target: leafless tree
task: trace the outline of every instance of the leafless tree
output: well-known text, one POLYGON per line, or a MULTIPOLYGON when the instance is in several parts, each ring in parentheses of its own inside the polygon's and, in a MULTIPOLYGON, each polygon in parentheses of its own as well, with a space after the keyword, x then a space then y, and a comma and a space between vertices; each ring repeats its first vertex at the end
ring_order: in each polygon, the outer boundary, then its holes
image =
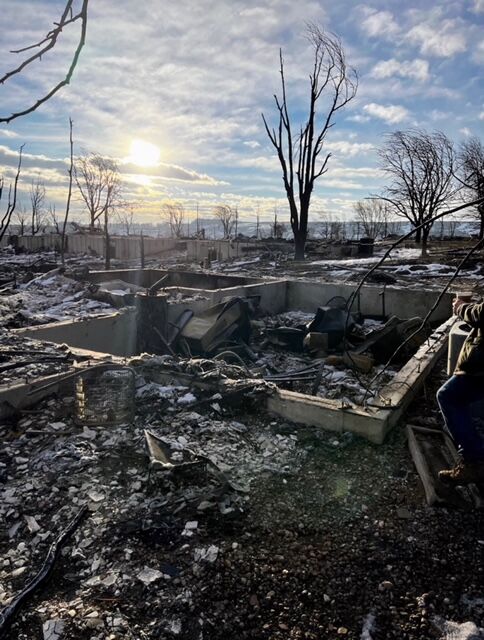
POLYGON ((185 218, 185 210, 182 204, 178 202, 172 203, 163 203, 161 210, 161 216, 169 225, 171 236, 174 238, 181 238, 183 231, 183 226, 185 218))
POLYGON ((74 176, 82 200, 86 206, 89 217, 89 226, 92 232, 95 228, 96 224, 100 223, 102 219, 109 216, 121 204, 121 178, 117 163, 112 159, 97 153, 90 154, 76 158, 74 162, 74 176))
POLYGON ((284 185, 290 208, 290 220, 295 242, 295 260, 304 260, 304 252, 307 235, 310 203, 315 181, 325 173, 331 154, 323 152, 327 134, 334 125, 334 116, 356 96, 358 81, 356 71, 347 66, 345 53, 340 39, 335 35, 327 33, 311 22, 307 27, 307 35, 314 51, 314 63, 309 77, 310 82, 309 110, 306 122, 294 128, 288 109, 283 55, 280 50, 280 68, 282 91, 281 97, 274 96, 278 114, 278 128, 270 128, 264 115, 262 116, 267 134, 277 153, 282 170, 284 185))
MULTIPOLYGON (((458 157, 459 162, 458 179, 463 186, 466 199, 476 200, 484 198, 484 146, 479 138, 475 137, 471 137, 464 141, 459 148, 458 157)), ((481 202, 476 208, 476 214, 479 220, 479 239, 484 239, 484 203, 481 202)))
POLYGON ((371 199, 355 202, 354 209, 357 221, 362 226, 364 234, 368 237, 375 238, 386 235, 386 231, 389 219, 389 206, 387 202, 377 199, 371 199))
POLYGON ((449 217, 449 219, 445 220, 442 218, 438 220, 439 236, 441 240, 449 239, 453 239, 455 235, 457 228, 458 224, 458 220, 449 217))
POLYGON ((31 235, 34 236, 41 230, 45 220, 45 211, 44 206, 46 191, 44 185, 39 178, 35 181, 32 181, 30 189, 31 215, 31 235))
POLYGON ((66 232, 72 196, 72 192, 74 173, 74 156, 73 133, 73 122, 71 118, 69 118, 69 137, 70 159, 68 174, 68 189, 65 212, 61 234, 61 261, 64 266, 65 260, 65 254, 67 246, 66 237, 66 232))
POLYGON ((128 204, 124 207, 118 211, 117 215, 119 223, 123 224, 125 229, 126 235, 130 237, 134 221, 134 214, 135 208, 133 204, 128 204))
POLYGON ((330 236, 330 232, 332 217, 331 213, 326 213, 319 226, 318 233, 320 238, 328 240, 330 236))
POLYGON ((48 220, 55 230, 55 233, 59 235, 61 234, 61 226, 59 218, 57 214, 55 204, 50 204, 48 208, 47 215, 48 220))
POLYGON ((94 230, 96 223, 100 224, 102 222, 105 239, 105 268, 110 269, 110 259, 111 249, 109 233, 109 221, 114 213, 125 205, 122 196, 122 184, 119 169, 116 160, 94 153, 79 157, 74 161, 74 175, 81 197, 88 211, 90 232, 94 230))
POLYGON ((26 226, 30 216, 25 207, 25 206, 21 205, 21 206, 17 208, 14 215, 14 219, 18 227, 18 235, 23 236, 25 233, 26 226))
POLYGON ((429 133, 423 130, 396 131, 388 135, 386 142, 378 151, 381 167, 391 181, 380 198, 390 204, 395 214, 407 219, 413 228, 417 229, 415 238, 417 243, 422 244, 422 255, 426 255, 428 239, 433 223, 432 219, 455 195, 457 190, 454 178, 456 159, 454 148, 450 140, 441 132, 429 133))
POLYGON ((17 66, 0 77, 0 86, 4 86, 10 79, 20 74, 35 62, 40 62, 49 52, 55 48, 62 33, 69 26, 79 22, 81 26, 77 46, 72 55, 70 65, 64 77, 42 96, 25 108, 8 116, 0 117, 0 123, 8 123, 17 118, 30 113, 34 111, 58 92, 63 87, 69 84, 76 66, 82 49, 85 43, 87 29, 88 7, 88 0, 67 0, 60 18, 54 25, 53 29, 48 32, 44 38, 34 44, 12 51, 15 54, 26 54, 25 59, 17 66))
POLYGON ((337 240, 337 241, 345 239, 346 235, 346 229, 344 224, 341 220, 335 219, 330 222, 330 227, 329 231, 331 240, 337 240))
POLYGON ((236 217, 236 209, 228 205, 219 205, 214 208, 214 218, 218 219, 222 226, 223 232, 223 236, 226 240, 231 237, 235 225, 236 217))
MULTIPOLYGON (((7 204, 5 211, 0 219, 0 241, 2 240, 10 224, 12 216, 15 211, 17 203, 17 191, 19 178, 20 176, 22 160, 23 144, 19 150, 19 157, 16 174, 13 183, 9 184, 7 204)), ((0 177, 0 204, 4 193, 4 181, 3 177, 0 177)))

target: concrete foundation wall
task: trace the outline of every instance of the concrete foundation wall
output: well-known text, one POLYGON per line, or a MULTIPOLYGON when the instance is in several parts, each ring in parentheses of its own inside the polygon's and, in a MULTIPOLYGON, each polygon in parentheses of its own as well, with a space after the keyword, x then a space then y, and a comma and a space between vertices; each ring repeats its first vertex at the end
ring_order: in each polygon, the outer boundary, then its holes
MULTIPOLYGON (((354 285, 334 283, 322 283, 297 280, 283 280, 263 281, 256 278, 249 278, 208 273, 126 269, 128 270, 96 271, 89 273, 89 280, 96 283, 113 279, 117 279, 148 288, 167 273, 169 277, 164 284, 164 288, 190 296, 196 294, 203 296, 207 307, 227 297, 261 295, 261 309, 266 313, 275 314, 291 310, 299 310, 313 313, 320 306, 324 306, 332 297, 341 296, 347 300, 355 289, 354 285)), ((424 317, 437 299, 439 292, 378 286, 364 286, 354 303, 353 310, 360 310, 363 314, 372 316, 393 315, 403 318, 418 316, 424 317)), ((437 323, 444 322, 451 314, 452 294, 445 294, 432 316, 431 321, 437 323)), ((203 300, 201 305, 197 304, 194 310, 199 311, 203 305, 203 300)))
MULTIPOLYGON (((16 243, 20 247, 32 252, 43 250, 60 250, 61 237, 56 234, 46 234, 33 236, 23 236, 9 237, 2 240, 1 247, 16 243)), ((105 240, 102 235, 76 234, 69 234, 67 238, 67 253, 93 253, 100 256, 105 256, 105 240)), ((110 236, 112 258, 124 260, 141 258, 141 237, 119 236, 110 236)), ((174 248, 176 243, 174 239, 168 238, 159 238, 143 237, 144 252, 146 257, 159 254, 174 248)))
POLYGON ((200 261, 208 257, 210 252, 215 252, 218 260, 225 260, 238 257, 245 255, 247 249, 253 246, 249 243, 244 243, 227 240, 186 240, 187 258, 197 261, 200 261))
MULTIPOLYGON (((286 292, 287 290, 285 281, 277 281, 275 282, 257 284, 227 289, 223 289, 212 291, 208 290, 199 292, 205 298, 172 303, 168 303, 168 322, 175 322, 182 312, 186 309, 191 309, 196 314, 222 301, 234 297, 260 296, 260 309, 265 314, 273 315, 284 312, 286 305, 286 292)), ((187 295, 193 294, 193 290, 178 288, 176 290, 187 295)))
MULTIPOLYGON (((363 286, 359 296, 359 310, 366 315, 395 315, 402 318, 408 318, 416 316, 424 317, 430 309, 439 295, 438 291, 417 290, 378 286, 363 286)), ((355 285, 324 283, 319 283, 300 281, 288 281, 287 309, 314 312, 318 306, 324 306, 333 296, 341 296, 347 300, 355 289, 355 285)), ((433 314, 430 320, 441 322, 447 319, 451 314, 452 294, 445 294, 442 300, 433 314)), ((356 299, 353 306, 354 311, 358 310, 358 299, 356 299)))
POLYGON ((137 315, 135 309, 127 308, 118 313, 105 316, 75 321, 65 321, 14 330, 13 332, 36 339, 49 341, 61 344, 65 343, 70 346, 100 352, 104 352, 124 357, 130 356, 137 353, 137 315))
POLYGON ((280 281, 266 282, 238 287, 222 289, 213 292, 212 299, 213 304, 228 298, 236 296, 244 297, 253 296, 260 296, 260 307, 261 311, 267 314, 273 315, 281 313, 287 308, 287 282, 283 280, 280 281))
POLYGON ((262 282, 256 278, 248 278, 237 276, 227 276, 214 273, 183 271, 168 271, 160 269, 121 269, 123 270, 97 271, 90 271, 88 278, 89 281, 95 283, 118 279, 138 286, 149 287, 166 275, 168 276, 162 288, 173 287, 186 289, 192 292, 202 290, 214 290, 246 285, 262 282))

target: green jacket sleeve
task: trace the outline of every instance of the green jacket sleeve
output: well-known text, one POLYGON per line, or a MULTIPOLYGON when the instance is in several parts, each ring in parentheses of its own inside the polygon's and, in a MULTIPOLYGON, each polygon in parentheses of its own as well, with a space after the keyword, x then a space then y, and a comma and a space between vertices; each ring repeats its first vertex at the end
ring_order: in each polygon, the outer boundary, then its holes
POLYGON ((457 310, 457 316, 463 320, 473 328, 484 328, 484 302, 482 303, 465 303, 460 306, 457 310))

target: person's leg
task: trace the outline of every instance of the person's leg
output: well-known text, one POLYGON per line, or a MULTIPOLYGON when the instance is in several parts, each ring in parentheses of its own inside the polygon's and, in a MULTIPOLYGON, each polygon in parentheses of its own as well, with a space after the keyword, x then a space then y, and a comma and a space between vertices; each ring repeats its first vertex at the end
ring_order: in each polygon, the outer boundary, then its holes
POLYGON ((437 392, 437 400, 444 418, 446 426, 457 446, 461 448, 464 462, 467 466, 467 470, 460 464, 452 470, 439 472, 439 477, 444 480, 456 481, 477 478, 484 474, 484 439, 473 424, 471 413, 471 403, 484 398, 484 379, 468 376, 458 375, 450 378, 437 392))

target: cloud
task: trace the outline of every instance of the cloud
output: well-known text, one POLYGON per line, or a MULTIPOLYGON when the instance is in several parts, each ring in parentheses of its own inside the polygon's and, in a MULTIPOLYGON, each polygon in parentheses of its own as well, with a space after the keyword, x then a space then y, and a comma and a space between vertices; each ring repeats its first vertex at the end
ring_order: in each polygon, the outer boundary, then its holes
POLYGON ((484 40, 481 40, 477 45, 472 55, 472 58, 474 62, 480 65, 484 65, 484 40))
POLYGON ((467 47, 466 37, 464 31, 458 21, 451 19, 437 20, 432 16, 428 21, 417 24, 408 32, 407 37, 409 41, 420 46, 420 50, 423 55, 432 55, 438 57, 452 57, 457 54, 465 51, 467 47))
POLYGON ((474 0, 474 5, 472 9, 473 12, 476 13, 484 13, 484 0, 474 0))
MULTIPOLYGON (((68 149, 68 115, 73 116, 76 154, 83 148, 119 158, 126 157, 132 138, 143 138, 160 147, 163 165, 152 170, 121 166, 129 190, 138 191, 154 202, 170 197, 189 202, 197 195, 200 202, 219 202, 225 190, 228 196, 270 200, 284 196, 280 165, 267 139, 260 116, 263 111, 271 122, 278 121, 272 95, 281 92, 277 53, 282 46, 286 65, 290 109, 295 121, 306 112, 308 94, 307 77, 312 65, 311 50, 304 36, 304 19, 326 24, 342 37, 349 62, 359 69, 362 79, 357 100, 338 119, 326 148, 335 154, 330 163, 335 172, 365 166, 369 174, 331 172, 328 176, 335 196, 330 205, 336 209, 343 190, 372 180, 373 145, 378 146, 378 129, 414 121, 443 127, 452 136, 452 128, 479 126, 478 115, 482 109, 477 64, 484 62, 477 14, 484 1, 430 3, 396 3, 362 0, 363 6, 344 0, 333 5, 312 0, 242 0, 193 3, 188 0, 164 4, 151 0, 137 5, 136 20, 129 20, 132 2, 128 0, 106 0, 92 4, 87 41, 70 84, 33 115, 0 129, 0 142, 13 149, 9 158, 0 152, 0 162, 14 171, 19 143, 26 141, 25 184, 37 171, 44 175, 50 192, 65 189, 57 205, 64 203, 68 149), (433 57, 467 46, 469 57, 459 59, 459 67, 433 57), (470 118, 455 123, 466 103, 477 125, 470 118), (429 56, 419 52, 428 45, 429 56), (425 10, 413 10, 410 6, 424 6, 425 10), (432 109, 448 114, 446 119, 432 109), (63 187, 51 186, 56 179, 63 187)), ((10 49, 35 41, 41 31, 57 18, 53 0, 1 0, 0 68, 11 64, 10 49)), ((59 57, 49 55, 6 94, 2 92, 2 109, 9 112, 52 86, 72 49, 73 39, 66 31, 59 57)))
POLYGON ((409 118, 409 112, 405 107, 398 105, 390 105, 386 106, 375 103, 369 103, 363 107, 363 110, 371 116, 382 120, 389 124, 397 124, 409 118))
POLYGON ((459 131, 463 136, 468 137, 472 135, 472 134, 471 130, 467 127, 462 127, 464 128, 459 129, 459 131))
POLYGON ((484 120, 484 110, 480 112, 478 118, 480 120, 484 120))
POLYGON ((346 141, 340 140, 342 141, 330 141, 325 144, 325 149, 327 150, 336 152, 338 154, 349 157, 353 157, 360 154, 364 154, 374 150, 374 145, 367 143, 353 143, 346 141))
POLYGON ((234 163, 241 167, 250 168, 261 169, 265 171, 272 172, 281 172, 281 166, 277 156, 273 155, 271 156, 261 156, 245 158, 242 158, 238 160, 234 158, 234 163))
POLYGON ((11 138, 15 138, 19 137, 18 134, 11 130, 5 129, 0 129, 0 137, 11 138))
POLYGON ((394 37, 400 32, 400 28, 396 21, 395 21, 392 13, 388 11, 379 11, 363 5, 362 12, 364 17, 360 24, 360 28, 368 37, 375 38, 383 38, 390 39, 394 37))
POLYGON ((346 119, 353 122, 360 123, 364 123, 368 122, 371 118, 367 116, 360 114, 355 114, 357 115, 348 116, 346 119))
POLYGON ((372 70, 370 75, 379 79, 385 79, 395 76, 399 76, 405 78, 409 78, 421 82, 428 80, 429 76, 429 65, 428 61, 418 58, 412 61, 399 61, 393 58, 388 60, 378 62, 372 70))
POLYGON ((152 168, 141 167, 128 161, 123 161, 119 163, 121 167, 121 172, 132 177, 137 177, 139 183, 143 183, 143 180, 157 178, 168 180, 173 180, 201 184, 205 184, 214 186, 219 185, 228 184, 209 175, 185 168, 175 164, 161 163, 152 168))

